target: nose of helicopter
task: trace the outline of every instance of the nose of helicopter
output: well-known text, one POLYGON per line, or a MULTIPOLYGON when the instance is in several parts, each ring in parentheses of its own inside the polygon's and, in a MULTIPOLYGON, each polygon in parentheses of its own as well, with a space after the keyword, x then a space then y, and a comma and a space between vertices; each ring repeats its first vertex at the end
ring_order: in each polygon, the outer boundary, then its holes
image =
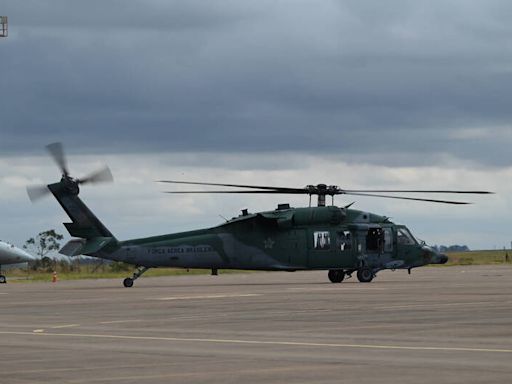
POLYGON ((449 260, 447 255, 439 253, 434 249, 430 246, 424 245, 422 249, 424 253, 424 260, 429 264, 446 264, 449 260))
POLYGON ((432 255, 431 264, 446 264, 448 260, 448 256, 447 256, 444 254, 437 254, 433 256, 432 255))

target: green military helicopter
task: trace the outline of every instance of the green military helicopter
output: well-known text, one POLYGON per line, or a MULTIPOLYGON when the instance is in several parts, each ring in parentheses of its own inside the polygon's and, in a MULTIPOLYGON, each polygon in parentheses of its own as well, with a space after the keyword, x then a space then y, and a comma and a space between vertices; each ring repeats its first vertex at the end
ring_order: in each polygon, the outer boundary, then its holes
POLYGON ((406 226, 393 223, 387 217, 346 207, 326 206, 326 196, 347 195, 366 196, 449 204, 470 204, 466 202, 386 195, 394 193, 434 193, 487 194, 492 192, 481 191, 401 190, 347 190, 323 184, 294 188, 165 180, 160 181, 166 183, 238 188, 242 190, 188 191, 174 191, 170 193, 304 194, 309 196, 309 207, 293 208, 286 204, 279 204, 276 210, 254 213, 243 210, 239 216, 212 228, 124 241, 119 241, 100 221, 79 198, 79 185, 114 180, 108 167, 81 179, 73 178, 68 171, 67 164, 61 143, 55 143, 46 146, 62 172, 61 181, 45 186, 27 187, 29 197, 33 201, 51 192, 73 222, 64 224, 71 236, 77 238, 69 241, 59 252, 69 256, 85 255, 131 264, 137 267, 132 276, 123 280, 124 287, 132 287, 135 280, 150 268, 165 267, 211 269, 214 275, 220 269, 261 270, 272 271, 327 270, 331 283, 339 283, 355 272, 359 282, 370 283, 379 271, 386 269, 403 269, 408 270, 429 264, 445 264, 448 258, 414 237, 406 226), (318 196, 318 203, 316 207, 311 206, 311 196, 318 196))

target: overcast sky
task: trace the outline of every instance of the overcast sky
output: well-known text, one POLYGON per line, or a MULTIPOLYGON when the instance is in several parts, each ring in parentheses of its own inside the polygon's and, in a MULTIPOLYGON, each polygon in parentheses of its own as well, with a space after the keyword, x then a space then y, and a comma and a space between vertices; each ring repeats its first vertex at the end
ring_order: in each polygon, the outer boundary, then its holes
MULTIPOLYGON (((368 1, 112 0, 3 0, 0 14, 9 16, 9 37, 0 41, 0 212, 0 238, 20 244, 41 230, 55 228, 63 232, 64 213, 51 199, 32 206, 23 191, 27 184, 56 181, 60 175, 42 148, 48 143, 61 140, 66 146, 73 175, 80 176, 108 162, 117 183, 83 190, 83 198, 119 239, 211 226, 247 207, 252 211, 271 209, 279 202, 289 201, 296 206, 307 205, 307 198, 285 197, 170 196, 159 193, 169 188, 153 182, 163 178, 302 186, 322 182, 346 188, 419 188, 486 189, 496 191, 498 195, 470 198, 476 205, 460 207, 358 198, 355 207, 390 216, 431 244, 467 244, 473 248, 501 248, 512 241, 512 154, 512 4, 508 1, 368 1)), ((355 199, 339 199, 338 204, 350 203, 355 199)))

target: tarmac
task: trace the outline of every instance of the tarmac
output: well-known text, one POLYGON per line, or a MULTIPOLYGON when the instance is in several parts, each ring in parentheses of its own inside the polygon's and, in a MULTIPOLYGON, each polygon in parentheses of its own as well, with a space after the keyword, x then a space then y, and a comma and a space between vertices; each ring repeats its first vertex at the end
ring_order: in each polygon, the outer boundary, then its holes
POLYGON ((384 271, 370 284, 358 283, 355 277, 338 284, 329 283, 325 272, 222 274, 218 276, 196 275, 138 279, 133 288, 123 288, 121 280, 60 281, 56 283, 12 283, 0 286, 0 382, 5 383, 243 383, 507 383, 512 382, 512 266, 465 266, 461 267, 427 267, 414 270, 410 276, 404 271, 384 271))

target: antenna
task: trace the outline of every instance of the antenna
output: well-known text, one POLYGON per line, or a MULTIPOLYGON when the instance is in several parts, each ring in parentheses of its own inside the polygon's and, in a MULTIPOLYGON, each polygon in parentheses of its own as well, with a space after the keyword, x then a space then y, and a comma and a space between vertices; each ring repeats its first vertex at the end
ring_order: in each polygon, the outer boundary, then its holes
POLYGON ((0 16, 0 37, 7 37, 8 35, 8 17, 6 16, 0 16))
POLYGON ((224 218, 225 222, 229 222, 229 220, 222 215, 219 214, 218 216, 220 216, 223 220, 224 218))

